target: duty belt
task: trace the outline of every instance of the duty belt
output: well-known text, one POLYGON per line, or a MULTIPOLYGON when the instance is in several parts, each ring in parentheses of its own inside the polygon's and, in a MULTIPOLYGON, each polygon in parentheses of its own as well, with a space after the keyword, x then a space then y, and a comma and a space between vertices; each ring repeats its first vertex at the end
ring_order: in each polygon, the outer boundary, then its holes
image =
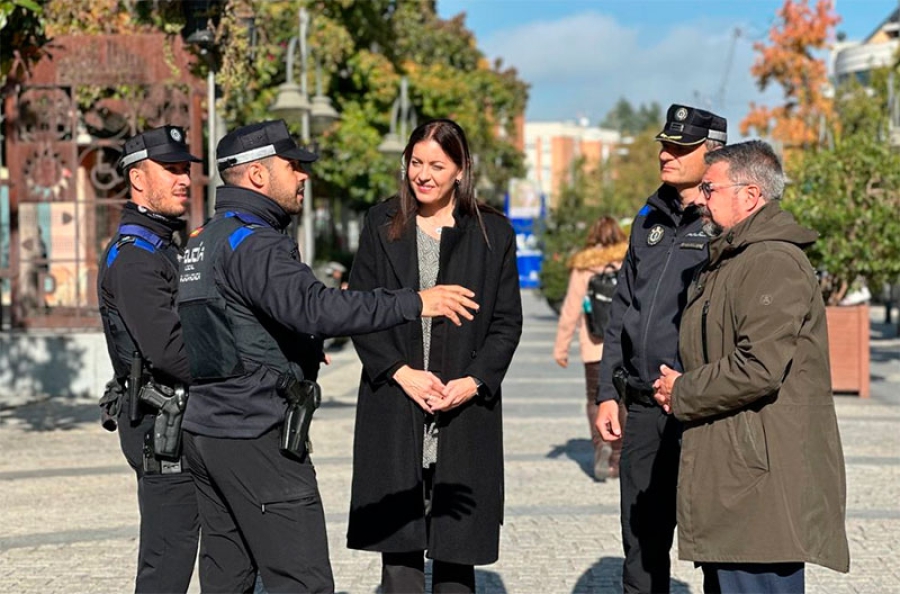
POLYGON ((654 392, 653 388, 647 384, 636 379, 632 379, 624 368, 618 367, 613 370, 613 375, 612 379, 613 385, 620 398, 627 405, 632 403, 639 404, 643 406, 654 406, 658 405, 653 396, 654 392))
POLYGON ((631 385, 627 385, 625 398, 627 404, 635 403, 645 406, 654 406, 659 405, 653 397, 654 391, 651 389, 635 387, 631 385))

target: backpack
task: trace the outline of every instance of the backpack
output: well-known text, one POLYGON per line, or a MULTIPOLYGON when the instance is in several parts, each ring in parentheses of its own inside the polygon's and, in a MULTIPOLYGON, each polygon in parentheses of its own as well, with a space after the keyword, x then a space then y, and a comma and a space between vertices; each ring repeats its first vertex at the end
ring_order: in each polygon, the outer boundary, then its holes
POLYGON ((588 332, 592 337, 602 340, 610 315, 613 296, 616 290, 618 270, 609 263, 602 271, 591 276, 588 282, 587 291, 583 304, 588 332))

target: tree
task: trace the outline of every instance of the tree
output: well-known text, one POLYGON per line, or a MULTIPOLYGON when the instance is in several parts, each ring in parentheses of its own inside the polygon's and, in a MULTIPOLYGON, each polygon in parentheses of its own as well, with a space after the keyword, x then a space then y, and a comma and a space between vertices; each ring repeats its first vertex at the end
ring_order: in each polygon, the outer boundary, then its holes
POLYGON ((589 224, 604 214, 598 198, 599 178, 596 171, 585 172, 583 160, 575 162, 573 183, 562 188, 556 208, 552 209, 539 236, 542 253, 541 269, 539 274, 540 292, 554 310, 558 311, 566 293, 569 274, 568 261, 572 254, 583 247, 589 224))
MULTIPOLYGON (((326 184, 331 194, 348 197, 352 207, 360 209, 395 192, 399 163, 378 153, 377 147, 390 126, 392 104, 398 95, 401 77, 408 77, 411 97, 419 122, 436 117, 453 117, 467 132, 472 152, 479 156, 479 165, 495 186, 504 187, 509 179, 524 173, 524 156, 512 144, 516 116, 524 112, 528 89, 513 70, 487 61, 461 15, 448 20, 438 18, 433 0, 320 0, 308 5, 311 17, 309 40, 310 51, 320 62, 324 91, 334 99, 342 118, 319 139, 318 150, 324 155, 316 167, 317 180, 326 184)), ((296 35, 298 2, 251 2, 257 18, 257 30, 261 32, 252 61, 247 61, 247 50, 225 51, 219 82, 226 91, 221 102, 231 123, 238 124, 266 116, 279 83, 285 79, 284 56, 290 35, 296 35)), ((315 63, 309 62, 308 72, 315 73, 315 63)), ((314 89, 314 76, 309 77, 310 89, 314 89)))
POLYGON ((753 47, 760 54, 751 69, 751 74, 756 77, 759 90, 765 90, 773 83, 779 84, 784 90, 784 104, 771 108, 751 103, 751 110, 740 125, 741 134, 748 135, 752 128, 759 134, 782 142, 788 147, 809 147, 817 142, 823 119, 828 122, 832 115, 832 101, 827 97, 828 82, 825 61, 814 56, 812 52, 827 49, 830 45, 834 27, 841 19, 833 12, 832 0, 818 0, 814 8, 810 6, 809 0, 787 0, 778 12, 778 20, 769 33, 770 45, 756 42, 753 47))
POLYGON ((0 0, 0 32, 3 36, 3 43, 0 43, 0 89, 4 89, 0 97, 5 93, 9 75, 21 74, 21 69, 27 69, 29 65, 40 58, 40 49, 47 40, 44 30, 43 17, 43 6, 39 0, 0 0))
POLYGON ((640 133, 649 127, 656 127, 662 124, 662 109, 658 102, 652 102, 649 106, 643 104, 636 110, 628 100, 623 97, 619 99, 615 106, 609 111, 600 125, 601 127, 616 130, 623 134, 632 135, 640 133))
POLYGON ((601 203, 606 212, 619 217, 633 216, 660 184, 659 173, 659 144, 654 140, 662 125, 660 120, 648 122, 644 129, 636 133, 627 144, 620 147, 602 167, 601 174, 604 180, 601 203))
POLYGON ((809 251, 810 261, 824 276, 824 296, 829 304, 837 304, 852 285, 861 280, 875 293, 886 283, 896 283, 900 275, 900 177, 900 154, 893 150, 888 140, 887 73, 885 69, 874 73, 871 86, 865 88, 854 82, 837 90, 836 122, 832 129, 833 146, 814 147, 806 152, 787 172, 793 182, 786 190, 785 207, 792 211, 800 222, 819 232, 819 239, 809 251))
POLYGON ((659 185, 658 146, 653 138, 660 125, 656 122, 633 138, 606 162, 593 169, 587 169, 582 159, 575 163, 572 183, 562 188, 557 207, 552 209, 540 237, 543 254, 540 276, 540 291, 553 308, 559 305, 565 295, 569 275, 568 260, 572 253, 583 247, 589 225, 600 216, 611 216, 621 219, 632 218, 659 185))
MULTIPOLYGON (((204 78, 211 66, 217 67, 218 107, 231 128, 272 117, 270 107, 282 82, 286 81, 285 56, 291 36, 297 36, 299 6, 306 6, 311 17, 308 38, 308 89, 314 94, 318 67, 325 94, 331 97, 342 118, 316 140, 321 158, 315 169, 317 195, 333 196, 357 211, 395 192, 400 163, 376 150, 391 124, 391 107, 399 92, 401 76, 409 79, 411 100, 420 122, 437 117, 453 117, 466 129, 472 152, 479 156, 479 176, 484 172, 495 187, 505 187, 509 179, 524 174, 524 156, 513 144, 516 117, 524 113, 528 88, 513 68, 505 68, 500 61, 488 62, 461 15, 447 20, 437 17, 434 0, 298 0, 274 2, 263 0, 210 0, 202 4, 208 14, 196 15, 198 3, 191 0, 164 2, 135 2, 131 0, 10 0, 0 0, 0 17, 7 16, 7 4, 17 5, 9 18, 36 17, 30 6, 43 7, 44 18, 29 29, 36 39, 42 35, 118 33, 160 31, 185 37, 208 24, 215 32, 214 60, 198 59, 193 73, 204 78), (252 41, 245 17, 254 16, 256 37, 252 41)), ((83 105, 97 99, 89 93, 79 99, 83 105)), ((300 131, 300 122, 288 122, 296 134, 300 131)), ((299 58, 295 63, 299 77, 299 58)))

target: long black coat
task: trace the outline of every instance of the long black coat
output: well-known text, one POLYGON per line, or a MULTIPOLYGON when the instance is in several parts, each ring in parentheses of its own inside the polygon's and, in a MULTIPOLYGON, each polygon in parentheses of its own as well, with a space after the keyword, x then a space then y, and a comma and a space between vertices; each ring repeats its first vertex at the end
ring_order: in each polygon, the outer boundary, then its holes
MULTIPOLYGON (((444 382, 469 375, 484 382, 476 398, 439 417, 438 460, 435 473, 430 532, 426 534, 422 474, 424 412, 389 378, 401 364, 423 369, 423 343, 421 323, 417 320, 385 331, 355 337, 353 341, 363 364, 356 419, 354 462, 348 540, 349 548, 389 552, 428 550, 428 556, 442 561, 475 565, 491 563, 498 559, 499 532, 503 519, 503 461, 501 384, 521 335, 522 318, 514 233, 506 218, 484 211, 483 218, 490 246, 486 242, 475 219, 456 214, 456 227, 443 229, 438 284, 460 284, 473 290, 480 309, 474 320, 458 327, 442 317, 433 320, 429 369, 444 382)), ((388 241, 387 231, 391 213, 399 207, 395 198, 369 210, 350 278, 352 289, 419 287, 415 224, 411 225, 397 241, 388 241)))

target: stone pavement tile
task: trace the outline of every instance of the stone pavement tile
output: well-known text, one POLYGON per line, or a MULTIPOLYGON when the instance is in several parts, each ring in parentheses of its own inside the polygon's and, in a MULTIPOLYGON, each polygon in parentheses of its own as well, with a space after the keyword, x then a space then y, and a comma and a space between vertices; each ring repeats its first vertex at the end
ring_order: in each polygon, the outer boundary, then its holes
MULTIPOLYGON (((592 456, 584 410, 583 373, 579 364, 562 370, 550 359, 556 319, 540 313, 535 298, 526 293, 526 323, 524 339, 509 374, 504 395, 506 468, 506 522, 502 531, 500 560, 492 566, 477 568, 476 577, 481 594, 620 593, 622 555, 619 530, 617 482, 596 483, 589 476, 592 456)), ((122 458, 116 435, 104 432, 97 422, 95 402, 52 400, 0 411, 0 544, 0 592, 116 594, 131 591, 137 548, 137 515, 134 477, 122 458)), ((848 528, 853 566, 848 576, 810 565, 807 572, 808 594, 850 594, 900 591, 900 572, 894 558, 900 550, 900 408, 894 402, 841 396, 836 401, 847 463, 848 489, 848 528)), ((345 548, 356 393, 360 367, 351 347, 336 352, 320 378, 325 399, 313 425, 314 456, 326 513, 330 549, 337 590, 349 594, 375 594, 380 578, 380 555, 345 548)), ((673 594, 702 593, 700 570, 677 558, 673 550, 673 594)), ((190 592, 199 593, 196 576, 190 592)))

